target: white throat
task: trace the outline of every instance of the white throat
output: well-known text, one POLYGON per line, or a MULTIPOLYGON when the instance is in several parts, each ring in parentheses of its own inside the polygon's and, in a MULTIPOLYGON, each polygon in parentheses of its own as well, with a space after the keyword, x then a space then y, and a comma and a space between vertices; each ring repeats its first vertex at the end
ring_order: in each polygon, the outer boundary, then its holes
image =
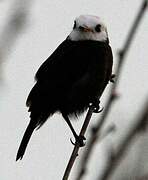
POLYGON ((101 33, 87 32, 81 32, 77 30, 72 30, 72 32, 70 34, 68 38, 73 41, 89 40, 99 41, 103 42, 107 40, 107 35, 105 31, 99 32, 101 33))

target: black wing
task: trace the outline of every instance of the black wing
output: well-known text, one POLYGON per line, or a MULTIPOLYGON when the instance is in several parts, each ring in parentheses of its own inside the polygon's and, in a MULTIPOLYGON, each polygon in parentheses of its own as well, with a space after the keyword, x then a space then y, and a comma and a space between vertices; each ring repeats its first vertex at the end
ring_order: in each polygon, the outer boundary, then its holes
POLYGON ((35 76, 35 79, 38 80, 44 80, 48 74, 53 75, 53 73, 54 73, 59 70, 60 66, 59 66, 62 60, 64 60, 64 56, 65 57, 67 56, 67 52, 71 51, 72 45, 71 41, 70 41, 66 39, 66 40, 61 43, 58 47, 40 67, 37 72, 35 76))
POLYGON ((49 95, 50 92, 58 95, 60 93, 61 95, 62 91, 66 92, 74 83, 82 77, 83 79, 83 76, 87 70, 88 66, 88 61, 89 57, 87 55, 87 49, 81 47, 78 42, 71 41, 66 39, 66 40, 62 42, 59 46, 47 60, 41 65, 36 74, 35 78, 37 82, 30 93, 28 97, 26 102, 27 106, 30 106, 31 102, 32 101, 38 97, 39 97, 39 94, 46 93, 49 95))

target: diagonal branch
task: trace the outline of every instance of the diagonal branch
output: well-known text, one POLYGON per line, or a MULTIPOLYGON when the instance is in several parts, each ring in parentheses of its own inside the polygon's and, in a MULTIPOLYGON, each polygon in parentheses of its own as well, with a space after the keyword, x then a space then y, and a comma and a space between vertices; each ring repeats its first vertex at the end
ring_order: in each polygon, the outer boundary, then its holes
MULTIPOLYGON (((70 174, 71 170, 73 166, 77 156, 78 156, 78 152, 80 147, 80 144, 76 142, 76 143, 75 145, 69 161, 66 169, 62 180, 67 180, 70 174)), ((94 109, 93 106, 91 106, 88 111, 84 122, 80 132, 79 136, 84 136, 89 123, 94 109)))
POLYGON ((88 162, 94 146, 99 138, 100 134, 99 134, 102 127, 105 122, 113 104, 113 103, 117 97, 116 91, 123 66, 123 62, 125 61, 125 56, 126 56, 131 44, 134 37, 139 24, 142 19, 143 16, 148 4, 148 2, 147 0, 143 0, 142 4, 139 11, 131 28, 131 30, 130 30, 124 45, 122 49, 119 53, 118 56, 117 64, 115 73, 116 75, 116 80, 114 84, 112 86, 109 97, 106 103, 106 105, 101 118, 98 122, 94 128, 92 128, 92 132, 88 145, 87 149, 82 158, 80 169, 80 170, 76 179, 77 180, 83 179, 82 178, 86 172, 86 166, 88 162))
POLYGON ((136 121, 134 125, 129 131, 126 135, 126 136, 122 142, 121 143, 119 147, 118 145, 118 150, 116 152, 112 151, 109 151, 108 154, 108 161, 107 165, 102 174, 102 175, 101 179, 100 177, 97 179, 101 180, 105 180, 109 179, 116 168, 119 164, 119 163, 124 156, 129 146, 133 141, 132 141, 138 133, 145 132, 143 131, 147 130, 148 124, 148 99, 147 97, 147 101, 142 108, 142 110, 141 117, 136 121))

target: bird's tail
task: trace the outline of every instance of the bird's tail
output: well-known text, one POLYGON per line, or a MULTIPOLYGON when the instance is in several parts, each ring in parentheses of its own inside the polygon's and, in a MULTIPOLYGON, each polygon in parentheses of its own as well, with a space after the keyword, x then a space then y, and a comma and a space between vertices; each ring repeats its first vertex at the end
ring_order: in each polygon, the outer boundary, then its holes
POLYGON ((32 122, 30 122, 25 132, 22 140, 19 148, 17 153, 16 160, 16 162, 19 158, 21 160, 22 159, 26 149, 28 143, 35 128, 35 127, 32 122))

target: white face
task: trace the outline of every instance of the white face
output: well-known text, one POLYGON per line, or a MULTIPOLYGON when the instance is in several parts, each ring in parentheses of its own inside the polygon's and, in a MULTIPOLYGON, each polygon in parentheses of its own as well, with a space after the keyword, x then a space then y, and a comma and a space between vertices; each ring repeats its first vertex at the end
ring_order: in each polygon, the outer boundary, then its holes
POLYGON ((76 18, 74 22, 74 26, 73 29, 68 38, 71 40, 75 41, 84 40, 89 40, 102 41, 102 42, 107 40, 108 36, 107 32, 107 28, 106 27, 99 17, 90 15, 82 15, 77 18, 76 18))

